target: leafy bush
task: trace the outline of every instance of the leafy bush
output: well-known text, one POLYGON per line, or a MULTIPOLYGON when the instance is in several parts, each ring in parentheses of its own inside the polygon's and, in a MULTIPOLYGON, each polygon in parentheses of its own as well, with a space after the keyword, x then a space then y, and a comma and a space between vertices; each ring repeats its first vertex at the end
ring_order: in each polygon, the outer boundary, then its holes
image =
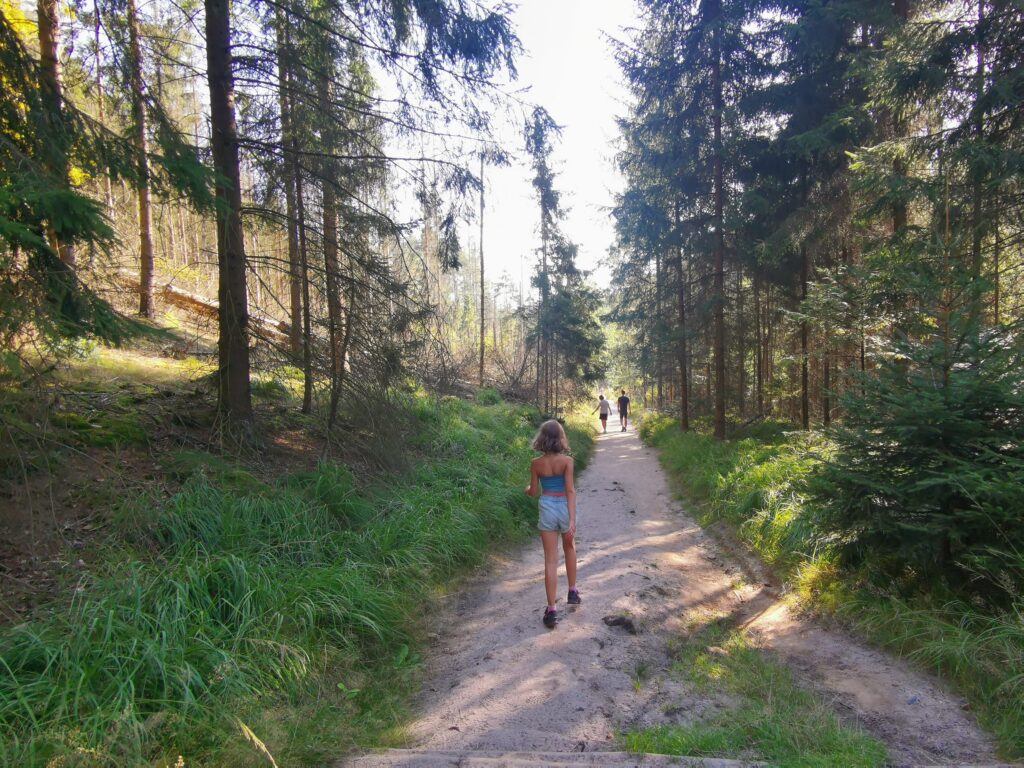
POLYGON ((482 405, 495 405, 500 404, 503 400, 502 396, 496 389, 490 388, 480 389, 477 395, 477 401, 482 405))
POLYGON ((953 347, 937 334, 923 341, 903 343, 901 357, 887 362, 847 392, 844 401, 845 423, 832 433, 837 449, 831 460, 822 466, 811 489, 821 512, 818 523, 847 563, 869 560, 888 575, 911 575, 921 581, 939 578, 963 585, 967 578, 1004 602, 1021 593, 1024 586, 1024 525, 1024 496, 1020 493, 1024 483, 1024 360, 1019 339, 1007 332, 994 332, 953 347))

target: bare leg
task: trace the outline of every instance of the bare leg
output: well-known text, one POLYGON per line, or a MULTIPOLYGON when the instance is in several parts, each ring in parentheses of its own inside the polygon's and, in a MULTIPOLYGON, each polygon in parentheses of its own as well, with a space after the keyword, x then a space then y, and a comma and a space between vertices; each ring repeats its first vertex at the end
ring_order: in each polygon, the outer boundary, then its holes
POLYGON ((573 535, 566 534, 562 534, 562 545, 566 567, 568 586, 571 590, 576 587, 577 565, 576 551, 573 535))
MULTIPOLYGON (((548 606, 554 606, 556 602, 557 584, 558 550, 558 543, 559 533, 555 531, 541 531, 541 535, 544 552, 545 564, 545 587, 548 606)), ((575 558, 573 564, 575 565, 575 558)))

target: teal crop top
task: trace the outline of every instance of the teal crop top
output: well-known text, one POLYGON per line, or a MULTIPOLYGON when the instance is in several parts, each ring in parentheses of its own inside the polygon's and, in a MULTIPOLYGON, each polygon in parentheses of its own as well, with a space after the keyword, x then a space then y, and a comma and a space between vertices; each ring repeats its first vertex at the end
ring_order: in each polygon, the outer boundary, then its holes
POLYGON ((540 476, 539 478, 543 491, 550 492, 565 492, 566 488, 564 475, 554 475, 550 476, 540 476))

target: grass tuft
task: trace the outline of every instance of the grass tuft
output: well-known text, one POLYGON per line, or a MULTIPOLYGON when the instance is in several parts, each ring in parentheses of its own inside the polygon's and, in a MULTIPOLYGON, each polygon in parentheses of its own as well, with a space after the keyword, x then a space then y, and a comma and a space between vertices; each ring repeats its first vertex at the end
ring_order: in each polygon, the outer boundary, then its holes
POLYGON ((866 768, 886 764, 885 745, 850 725, 840 722, 827 703, 796 685, 788 669, 752 646, 744 633, 733 628, 724 620, 715 620, 694 630, 676 647, 672 671, 699 690, 710 691, 725 697, 726 707, 691 724, 654 727, 625 734, 624 741, 628 751, 688 756, 764 760, 782 768, 797 768, 826 765, 837 765, 866 768))

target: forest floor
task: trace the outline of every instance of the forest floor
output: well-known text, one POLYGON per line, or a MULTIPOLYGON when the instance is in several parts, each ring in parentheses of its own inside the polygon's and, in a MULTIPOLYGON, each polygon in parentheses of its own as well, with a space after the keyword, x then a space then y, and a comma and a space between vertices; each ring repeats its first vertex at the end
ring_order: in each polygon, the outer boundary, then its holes
MULTIPOLYGON (((98 349, 52 376, 42 388, 7 392, 7 412, 0 414, 0 557, 0 625, 15 624, 52 599, 65 595, 74 583, 125 502, 152 493, 169 497, 180 485, 179 478, 192 468, 175 466, 216 450, 214 394, 208 375, 214 370, 205 347, 169 334, 161 342, 137 343, 130 349, 98 349)), ((266 431, 264 451, 247 458, 246 465, 262 478, 315 468, 325 446, 275 390, 265 387, 256 394, 256 407, 266 431)))
MULTIPOLYGON (((655 452, 632 431, 598 435, 593 463, 578 477, 579 519, 578 546, 582 607, 564 612, 565 579, 560 575, 560 623, 554 631, 543 628, 542 554, 539 544, 495 563, 437 610, 435 636, 415 719, 408 728, 408 750, 350 758, 349 766, 445 765, 444 758, 523 753, 569 753, 618 751, 627 735, 700 727, 742 707, 743 687, 726 684, 730 669, 724 659, 737 649, 706 631, 713 625, 741 633, 756 657, 753 674, 777 667, 784 669, 777 697, 784 700, 786 685, 815 703, 836 726, 868 741, 863 765, 955 765, 996 763, 994 743, 976 724, 965 702, 933 679, 899 660, 794 613, 780 596, 779 588, 751 561, 700 528, 673 498, 655 452), (697 686, 684 666, 701 663, 713 684, 697 686), (602 620, 617 615, 632 620, 636 634, 602 620), (696 642, 698 654, 680 652, 696 642)), ((703 756, 788 763, 759 748, 756 739, 737 750, 707 748, 703 756)), ((772 711, 773 692, 759 699, 755 721, 776 721, 779 729, 793 728, 791 711, 772 711)), ((802 760, 788 764, 839 764, 836 757, 808 761, 805 747, 802 760)), ((806 735, 813 743, 821 726, 811 725, 806 735)))

